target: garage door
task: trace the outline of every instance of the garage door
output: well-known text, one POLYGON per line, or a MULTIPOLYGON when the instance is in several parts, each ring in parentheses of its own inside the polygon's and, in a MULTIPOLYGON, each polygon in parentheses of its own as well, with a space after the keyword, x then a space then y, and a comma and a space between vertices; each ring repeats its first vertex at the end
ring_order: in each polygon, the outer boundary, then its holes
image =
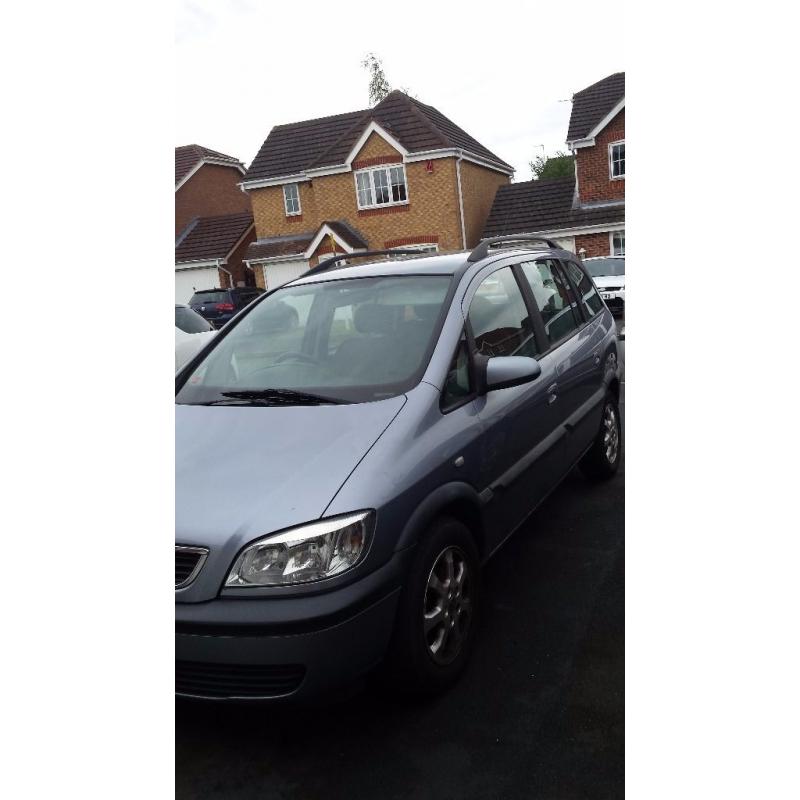
POLYGON ((304 273, 309 269, 309 263, 305 260, 300 260, 296 261, 288 261, 263 265, 266 290, 272 290, 298 277, 304 273))
POLYGON ((196 290, 216 288, 220 286, 219 272, 216 267, 206 268, 175 270, 175 303, 187 303, 196 290))

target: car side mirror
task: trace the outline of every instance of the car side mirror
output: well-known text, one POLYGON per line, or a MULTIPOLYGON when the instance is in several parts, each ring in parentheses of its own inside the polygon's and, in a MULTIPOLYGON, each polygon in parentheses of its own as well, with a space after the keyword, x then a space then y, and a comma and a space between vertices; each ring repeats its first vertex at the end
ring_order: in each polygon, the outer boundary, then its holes
POLYGON ((535 358, 520 356, 497 356, 483 360, 479 370, 483 373, 481 384, 481 394, 500 389, 516 386, 533 381, 541 375, 541 366, 535 358))

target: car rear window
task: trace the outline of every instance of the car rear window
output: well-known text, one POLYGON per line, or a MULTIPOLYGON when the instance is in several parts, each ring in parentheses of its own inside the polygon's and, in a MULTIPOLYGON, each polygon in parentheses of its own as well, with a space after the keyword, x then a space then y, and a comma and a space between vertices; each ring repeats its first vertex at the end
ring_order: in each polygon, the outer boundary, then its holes
POLYGON ((204 318, 190 308, 179 306, 175 306, 175 326, 187 333, 196 333, 214 330, 213 326, 204 318))
POLYGON ((584 266, 591 277, 617 276, 625 276, 625 260, 620 258, 601 258, 597 259, 587 260, 583 262, 584 266))
POLYGON ((190 300, 190 305, 209 303, 207 304, 230 302, 227 291, 211 291, 203 292, 196 292, 190 300))

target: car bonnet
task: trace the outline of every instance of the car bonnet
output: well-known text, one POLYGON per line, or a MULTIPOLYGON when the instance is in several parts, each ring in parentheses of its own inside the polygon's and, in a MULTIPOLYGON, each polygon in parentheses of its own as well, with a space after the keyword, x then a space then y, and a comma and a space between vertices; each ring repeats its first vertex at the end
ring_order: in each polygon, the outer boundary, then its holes
POLYGON ((176 405, 176 544, 209 547, 210 553, 202 572, 223 575, 242 546, 269 533, 319 518, 352 471, 401 410, 407 398, 401 396, 375 402, 335 405, 276 407, 247 407, 176 405))

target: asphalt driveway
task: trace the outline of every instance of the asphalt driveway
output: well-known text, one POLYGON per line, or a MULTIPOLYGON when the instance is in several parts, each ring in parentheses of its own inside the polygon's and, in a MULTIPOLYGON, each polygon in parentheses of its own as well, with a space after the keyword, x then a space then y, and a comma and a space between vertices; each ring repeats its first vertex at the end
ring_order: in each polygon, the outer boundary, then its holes
POLYGON ((609 483, 594 487, 575 471, 492 560, 485 573, 486 605, 473 661, 457 686, 445 696, 421 704, 393 699, 368 686, 342 694, 324 709, 176 704, 176 797, 183 798, 342 800, 379 797, 383 800, 399 798, 568 800, 572 798, 622 798, 624 789, 624 460, 619 474, 609 483))

